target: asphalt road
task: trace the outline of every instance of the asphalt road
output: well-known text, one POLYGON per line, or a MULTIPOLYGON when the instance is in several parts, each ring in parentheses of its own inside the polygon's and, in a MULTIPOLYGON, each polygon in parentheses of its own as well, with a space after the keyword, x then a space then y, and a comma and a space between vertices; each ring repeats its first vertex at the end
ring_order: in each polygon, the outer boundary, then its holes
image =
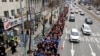
MULTIPOLYGON (((69 22, 67 19, 65 26, 63 34, 61 38, 61 41, 59 47, 59 52, 61 56, 100 56, 100 20, 99 22, 96 18, 95 20, 95 17, 94 17, 82 8, 82 10, 86 13, 84 14, 86 15, 82 16, 78 13, 79 14, 74 14, 75 16, 75 22, 69 22), (83 35, 81 31, 82 24, 86 23, 85 22, 85 18, 87 17, 91 17, 93 19, 93 23, 94 24, 90 25, 92 32, 93 33, 89 36, 83 35), (78 29, 80 33, 80 39, 81 37, 80 42, 81 43, 73 43, 69 42, 69 36, 71 28, 77 28, 78 29)), ((70 15, 70 14, 71 13, 67 14, 70 15)))

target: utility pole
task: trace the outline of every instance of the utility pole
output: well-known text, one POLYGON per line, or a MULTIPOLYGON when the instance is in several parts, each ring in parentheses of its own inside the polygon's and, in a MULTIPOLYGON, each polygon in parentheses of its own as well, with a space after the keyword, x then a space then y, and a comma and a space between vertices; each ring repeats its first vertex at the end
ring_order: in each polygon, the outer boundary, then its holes
POLYGON ((29 45, 29 51, 28 49, 27 53, 31 53, 32 52, 31 47, 31 37, 32 33, 31 29, 32 29, 31 21, 32 17, 31 13, 32 1, 33 0, 28 0, 28 4, 29 10, 28 12, 30 20, 30 32, 29 45))
MULTIPOLYGON (((43 24, 43 29, 42 34, 44 37, 44 31, 45 27, 44 16, 42 18, 43 22, 42 26, 43 24)), ((46 1, 42 0, 42 13, 44 9, 44 2, 46 1)))
MULTIPOLYGON (((20 0, 20 12, 22 25, 23 37, 25 41, 25 39, 24 28, 24 21, 22 15, 22 0, 20 0)), ((26 46, 24 46, 24 55, 25 56, 27 55, 26 50, 26 46)), ((26 44, 24 40, 24 45, 26 44)))

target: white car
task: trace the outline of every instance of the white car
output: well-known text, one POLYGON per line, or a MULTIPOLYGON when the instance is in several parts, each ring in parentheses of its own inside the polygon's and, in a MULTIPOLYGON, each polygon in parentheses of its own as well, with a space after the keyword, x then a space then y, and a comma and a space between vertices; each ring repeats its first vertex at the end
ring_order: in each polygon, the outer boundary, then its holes
POLYGON ((100 15, 100 11, 98 11, 94 12, 98 15, 100 15))
POLYGON ((78 13, 78 9, 77 10, 76 8, 75 13, 78 13))
POLYGON ((79 42, 80 40, 80 36, 79 32, 76 28, 72 28, 70 34, 70 35, 69 41, 73 42, 71 41, 75 42, 79 42))
POLYGON ((79 9, 79 13, 80 12, 83 10, 79 9))
POLYGON ((92 32, 88 24, 83 24, 81 29, 83 34, 86 34, 91 35, 91 31, 92 32))
POLYGON ((82 11, 81 10, 80 15, 84 15, 86 14, 82 11))
POLYGON ((71 10, 70 13, 73 14, 74 14, 74 10, 71 10))

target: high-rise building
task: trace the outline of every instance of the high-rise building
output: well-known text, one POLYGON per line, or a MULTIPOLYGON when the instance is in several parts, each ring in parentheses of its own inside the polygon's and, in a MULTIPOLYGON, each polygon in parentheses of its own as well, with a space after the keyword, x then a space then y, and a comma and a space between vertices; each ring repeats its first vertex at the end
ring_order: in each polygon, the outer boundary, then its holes
MULTIPOLYGON (((7 17, 16 16, 20 14, 20 0, 0 0, 0 17, 7 17)), ((22 1, 23 15, 25 13, 26 7, 26 0, 22 0, 22 1)))

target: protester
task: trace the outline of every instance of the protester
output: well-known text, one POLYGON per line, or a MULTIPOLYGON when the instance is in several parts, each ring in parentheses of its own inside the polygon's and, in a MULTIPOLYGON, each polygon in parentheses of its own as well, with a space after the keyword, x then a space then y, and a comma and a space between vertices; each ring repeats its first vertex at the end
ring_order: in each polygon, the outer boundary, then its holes
POLYGON ((65 23, 65 17, 68 12, 67 9, 69 8, 65 8, 63 13, 61 13, 59 17, 57 22, 56 22, 51 30, 47 36, 46 34, 46 36, 42 42, 38 43, 37 48, 39 49, 35 50, 34 55, 35 56, 59 56, 61 55, 57 52, 59 47, 58 48, 59 44, 61 35, 62 36, 65 23))

